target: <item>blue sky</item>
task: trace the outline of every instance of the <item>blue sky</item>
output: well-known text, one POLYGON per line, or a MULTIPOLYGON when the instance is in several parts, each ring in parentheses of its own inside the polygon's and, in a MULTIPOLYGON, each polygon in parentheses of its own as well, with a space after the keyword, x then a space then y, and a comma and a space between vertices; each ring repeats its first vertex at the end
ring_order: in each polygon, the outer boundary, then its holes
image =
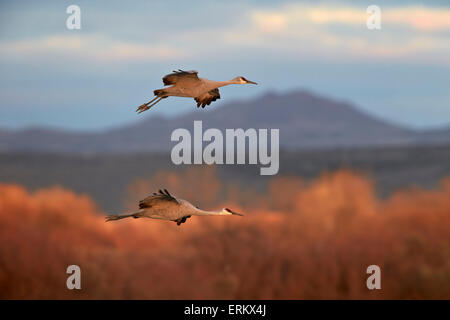
POLYGON ((323 95, 352 102, 367 112, 392 122, 412 127, 425 128, 450 125, 450 6, 444 1, 226 1, 220 3, 213 1, 1 1, 0 9, 0 128, 20 128, 34 126, 49 126, 77 130, 101 130, 160 114, 171 116, 195 110, 193 101, 186 99, 167 99, 148 112, 137 116, 134 109, 151 98, 153 89, 162 87, 161 77, 176 68, 200 70, 198 75, 224 81, 240 75, 259 83, 257 87, 233 86, 221 89, 223 99, 213 107, 238 99, 248 99, 272 90, 283 92, 295 89, 308 89, 323 95), (67 30, 66 25, 66 7, 76 3, 81 9, 81 30, 67 30), (366 26, 366 7, 376 3, 381 9, 381 30, 368 30, 366 26))

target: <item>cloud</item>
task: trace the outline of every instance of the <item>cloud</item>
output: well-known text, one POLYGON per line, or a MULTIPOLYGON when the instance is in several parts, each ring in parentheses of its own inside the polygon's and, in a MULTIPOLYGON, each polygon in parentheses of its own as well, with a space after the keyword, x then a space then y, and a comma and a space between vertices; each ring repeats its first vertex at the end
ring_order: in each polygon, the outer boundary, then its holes
POLYGON ((258 29, 265 33, 283 33, 287 31, 289 17, 281 13, 268 13, 257 11, 252 13, 252 18, 253 22, 258 29))
MULTIPOLYGON (((327 59, 394 59, 407 58, 413 61, 449 63, 450 49, 447 44, 450 27, 450 9, 413 6, 381 7, 382 30, 371 31, 366 28, 366 20, 369 16, 365 8, 347 4, 337 4, 329 5, 309 3, 284 3, 286 4, 258 7, 241 5, 238 19, 228 20, 207 18, 211 21, 206 25, 188 24, 178 25, 174 24, 172 28, 161 30, 159 24, 138 27, 134 29, 132 40, 122 34, 108 33, 97 29, 96 33, 62 33, 21 40, 14 40, 0 43, 1 56, 14 59, 31 56, 43 59, 56 56, 77 56, 89 61, 109 63, 148 62, 195 59, 209 60, 231 56, 236 53, 243 55, 247 53, 264 55, 273 54, 277 56, 301 59, 323 57, 327 59), (151 27, 151 41, 148 33, 151 27)), ((213 11, 212 16, 222 15, 213 11)))
POLYGON ((415 7, 405 7, 403 8, 395 8, 391 10, 387 10, 382 19, 388 23, 397 24, 403 24, 420 31, 436 32, 437 31, 450 31, 450 9, 444 8, 437 9, 433 8, 415 7))
MULTIPOLYGON (((257 25, 268 27, 261 22, 266 20, 271 27, 273 21, 277 22, 281 22, 285 31, 288 24, 295 25, 308 23, 318 25, 329 24, 358 25, 365 27, 368 15, 365 7, 339 6, 310 5, 304 4, 288 4, 276 9, 257 10, 252 15, 257 25)), ((444 8, 432 8, 417 6, 404 6, 400 7, 380 7, 382 20, 383 24, 392 25, 403 25, 419 31, 427 31, 431 32, 440 31, 446 31, 450 30, 450 9, 444 8)), ((282 29, 278 28, 281 32, 282 29)))
POLYGON ((113 39, 100 35, 52 35, 35 39, 31 39, 16 41, 12 41, 0 44, 2 55, 10 58, 16 56, 37 57, 50 55, 75 56, 83 57, 97 61, 109 61, 126 60, 130 61, 161 60, 179 58, 182 51, 163 43, 157 44, 146 44, 129 42, 125 42, 117 39, 113 39))
POLYGON ((365 8, 341 5, 333 7, 321 5, 301 4, 286 4, 278 7, 253 10, 249 14, 250 20, 249 32, 242 32, 241 28, 237 28, 227 37, 242 46, 256 46, 278 48, 281 54, 291 53, 309 57, 323 55, 330 57, 347 58, 365 58, 386 59, 409 58, 425 61, 431 57, 437 58, 439 62, 449 63, 450 46, 446 45, 447 38, 445 32, 450 30, 450 9, 444 8, 440 9, 414 6, 396 7, 381 7, 382 30, 369 31, 366 26, 366 21, 369 16, 365 8))

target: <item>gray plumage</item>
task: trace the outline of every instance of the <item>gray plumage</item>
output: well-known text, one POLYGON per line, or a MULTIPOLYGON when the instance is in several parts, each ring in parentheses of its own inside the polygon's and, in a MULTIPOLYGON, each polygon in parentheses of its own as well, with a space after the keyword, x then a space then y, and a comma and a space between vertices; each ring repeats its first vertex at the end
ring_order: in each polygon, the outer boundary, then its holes
POLYGON ((139 202, 139 210, 130 214, 118 215, 110 215, 106 217, 106 221, 120 220, 120 219, 132 217, 133 218, 141 218, 145 217, 147 218, 167 220, 176 222, 178 226, 183 223, 193 215, 202 216, 227 215, 242 215, 226 208, 216 211, 207 211, 199 209, 186 200, 178 199, 173 196, 165 189, 160 191, 149 196, 139 202))
POLYGON ((137 108, 136 112, 140 113, 149 109, 161 100, 170 96, 187 97, 194 98, 197 103, 197 107, 203 107, 220 98, 219 88, 231 84, 257 84, 255 82, 248 80, 241 76, 240 76, 228 81, 215 81, 198 77, 198 72, 194 70, 189 71, 177 70, 172 73, 167 75, 162 78, 164 85, 168 88, 154 90, 155 98, 137 108))

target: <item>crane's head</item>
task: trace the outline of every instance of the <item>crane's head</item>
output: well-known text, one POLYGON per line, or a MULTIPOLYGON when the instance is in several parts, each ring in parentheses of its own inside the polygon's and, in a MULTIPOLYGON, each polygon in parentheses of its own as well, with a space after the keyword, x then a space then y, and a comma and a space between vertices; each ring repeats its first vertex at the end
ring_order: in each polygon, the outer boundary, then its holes
POLYGON ((235 212, 228 208, 223 208, 222 211, 223 214, 226 215, 234 215, 243 216, 242 214, 235 212))
POLYGON ((238 84, 255 84, 255 85, 258 83, 248 80, 245 78, 241 76, 239 76, 231 80, 234 82, 238 84))

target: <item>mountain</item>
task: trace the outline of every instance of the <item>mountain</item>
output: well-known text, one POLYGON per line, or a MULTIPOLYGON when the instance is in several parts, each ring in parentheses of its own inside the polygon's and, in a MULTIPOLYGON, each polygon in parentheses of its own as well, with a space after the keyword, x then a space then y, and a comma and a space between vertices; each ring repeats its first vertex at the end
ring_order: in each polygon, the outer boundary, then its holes
POLYGON ((306 149, 372 146, 408 145, 450 142, 450 128, 445 129, 421 131, 409 129, 388 123, 362 112, 349 103, 336 101, 304 91, 295 91, 285 94, 269 93, 252 100, 231 102, 218 108, 214 105, 174 118, 168 118, 151 115, 151 111, 143 114, 145 118, 134 124, 98 133, 78 133, 41 128, 16 131, 0 130, 0 152, 24 151, 29 152, 82 153, 99 153, 110 152, 114 153, 166 151, 171 149, 175 143, 170 141, 172 131, 177 128, 185 128, 193 132, 193 120, 203 120, 203 130, 210 128, 217 128, 221 130, 228 128, 268 128, 280 128, 280 147, 287 149, 306 149))

